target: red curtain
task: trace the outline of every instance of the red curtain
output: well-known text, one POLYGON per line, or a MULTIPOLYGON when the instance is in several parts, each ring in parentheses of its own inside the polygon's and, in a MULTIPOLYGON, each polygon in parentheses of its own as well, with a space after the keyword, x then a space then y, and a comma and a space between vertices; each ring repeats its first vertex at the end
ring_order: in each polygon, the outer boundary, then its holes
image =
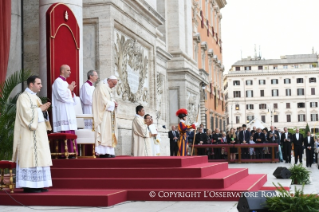
POLYGON ((10 44, 11 21, 11 0, 0 0, 0 83, 4 81, 6 78, 7 69, 9 56, 10 44))

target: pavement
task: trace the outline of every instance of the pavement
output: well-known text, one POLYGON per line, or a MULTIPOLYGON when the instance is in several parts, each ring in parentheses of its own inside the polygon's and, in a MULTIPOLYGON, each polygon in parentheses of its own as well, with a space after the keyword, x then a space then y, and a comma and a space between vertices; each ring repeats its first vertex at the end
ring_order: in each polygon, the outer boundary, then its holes
MULTIPOLYGON (((115 212, 174 212, 178 211, 189 212, 193 212, 198 209, 202 212, 209 212, 213 211, 224 212, 237 212, 237 201, 229 201, 225 202, 219 201, 146 201, 128 201, 109 207, 64 207, 30 206, 0 206, 0 212, 21 212, 42 211, 56 211, 61 210, 64 212, 73 212, 77 211, 82 212, 91 212, 95 211, 98 212, 102 211, 115 212)), ((263 174, 267 173, 267 182, 264 186, 270 186, 274 183, 280 183, 284 185, 290 185, 291 180, 276 179, 272 174, 277 167, 282 166, 289 168, 292 164, 280 163, 251 163, 247 164, 229 164, 229 168, 248 168, 250 174, 256 174, 258 173, 263 174)), ((306 168, 311 171, 310 178, 311 183, 304 186, 304 193, 308 194, 312 193, 319 194, 319 170, 317 164, 313 164, 311 168, 306 168)), ((291 192, 293 193, 295 188, 300 189, 302 185, 291 185, 291 192)), ((306 167, 305 158, 302 166, 306 167)), ((291 161, 295 161, 293 157, 291 161)))

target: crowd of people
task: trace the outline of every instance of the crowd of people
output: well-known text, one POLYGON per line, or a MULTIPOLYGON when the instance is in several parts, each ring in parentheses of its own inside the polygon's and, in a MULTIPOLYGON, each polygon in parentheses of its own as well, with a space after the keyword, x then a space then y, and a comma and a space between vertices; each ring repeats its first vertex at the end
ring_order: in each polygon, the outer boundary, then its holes
MULTIPOLYGON (((290 163, 293 155, 295 164, 302 163, 302 159, 304 154, 306 155, 306 166, 311 167, 312 163, 317 162, 317 160, 319 149, 319 138, 314 138, 308 130, 306 137, 305 135, 299 133, 299 129, 296 129, 295 134, 289 133, 286 126, 282 131, 271 125, 270 129, 264 128, 263 129, 254 127, 251 129, 244 124, 236 129, 232 128, 226 132, 221 132, 217 127, 214 131, 204 128, 203 124, 201 124, 196 133, 195 140, 194 139, 194 130, 188 129, 187 132, 187 140, 188 144, 202 145, 205 144, 252 144, 275 143, 279 145, 275 149, 275 158, 278 158, 280 162, 290 163)), ((197 155, 207 155, 209 159, 226 159, 228 154, 229 154, 231 162, 238 159, 238 151, 237 147, 233 147, 229 148, 229 152, 227 152, 227 148, 220 148, 209 147, 205 148, 197 148, 197 155)), ((245 148, 244 145, 241 149, 241 159, 259 159, 270 158, 272 157, 271 148, 267 147, 251 147, 245 148)), ((170 139, 170 156, 177 156, 179 151, 178 145, 180 133, 177 126, 172 126, 171 131, 167 132, 170 139)), ((188 154, 190 155, 191 149, 190 147, 188 154)))

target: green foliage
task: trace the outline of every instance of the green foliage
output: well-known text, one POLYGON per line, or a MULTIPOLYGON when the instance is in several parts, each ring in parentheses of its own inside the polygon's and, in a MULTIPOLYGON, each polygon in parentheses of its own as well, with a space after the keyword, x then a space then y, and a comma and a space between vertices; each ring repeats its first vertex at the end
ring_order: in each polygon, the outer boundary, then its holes
POLYGON ((267 197, 266 200, 266 207, 267 207, 269 211, 279 212, 311 212, 318 211, 319 209, 319 198, 317 194, 304 194, 304 184, 301 189, 297 189, 295 186, 295 194, 293 195, 286 191, 281 184, 277 184, 280 186, 278 187, 274 184, 277 190, 277 195, 273 197, 267 197))
POLYGON ((290 178, 292 179, 293 183, 300 184, 309 184, 310 182, 310 171, 306 169, 306 168, 301 165, 303 164, 298 164, 300 165, 294 165, 289 168, 290 173, 291 171, 291 176, 290 178))
MULTIPOLYGON (((288 132, 292 134, 295 134, 296 132, 296 128, 288 128, 288 132)), ((305 136, 306 136, 306 129, 304 129, 300 128, 299 131, 299 133, 305 136)))
POLYGON ((306 135, 309 130, 311 133, 309 126, 307 122, 305 133, 306 133, 306 135))
POLYGON ((21 83, 24 83, 27 79, 27 78, 31 76, 31 71, 28 70, 24 71, 20 70, 11 75, 6 81, 0 84, 0 142, 0 160, 10 160, 12 156, 13 144, 13 137, 14 125, 16 113, 16 103, 19 96, 21 92, 10 98, 10 96, 15 87, 21 83))

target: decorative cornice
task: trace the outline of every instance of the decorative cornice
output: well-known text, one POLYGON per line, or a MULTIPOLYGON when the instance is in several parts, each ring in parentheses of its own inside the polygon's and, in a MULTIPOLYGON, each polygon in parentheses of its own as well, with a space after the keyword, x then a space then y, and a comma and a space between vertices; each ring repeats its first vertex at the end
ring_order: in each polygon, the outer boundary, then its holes
POLYGON ((201 41, 200 33, 195 33, 193 36, 193 40, 194 40, 198 43, 202 42, 201 41))
POLYGON ((159 47, 156 47, 156 51, 158 55, 159 54, 164 58, 167 60, 171 60, 173 56, 169 53, 163 49, 159 47))
POLYGON ((213 49, 209 49, 207 55, 211 57, 215 56, 214 55, 213 49))
POLYGON ((207 50, 208 46, 206 41, 204 41, 201 43, 201 47, 205 52, 207 50))

